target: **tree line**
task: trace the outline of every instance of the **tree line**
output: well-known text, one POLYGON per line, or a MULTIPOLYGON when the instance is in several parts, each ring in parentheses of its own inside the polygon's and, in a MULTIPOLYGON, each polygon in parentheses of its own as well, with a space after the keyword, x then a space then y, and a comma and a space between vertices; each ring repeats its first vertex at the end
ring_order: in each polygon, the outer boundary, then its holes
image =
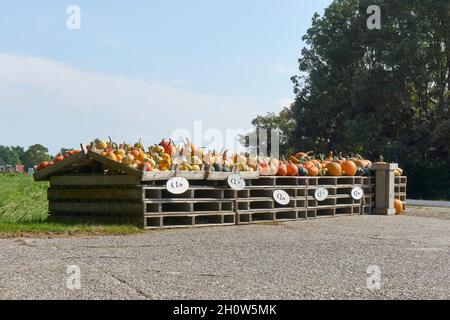
POLYGON ((384 0, 334 0, 321 16, 314 14, 312 24, 303 37, 306 46, 302 49, 299 60, 299 74, 291 78, 296 101, 278 114, 272 113, 256 117, 252 122, 256 129, 278 128, 282 131, 281 150, 287 153, 312 150, 322 153, 332 150, 360 154, 375 161, 381 156, 387 161, 398 162, 408 175, 408 193, 412 198, 450 199, 450 17, 450 2, 446 0, 404 0, 400 1, 384 0), (378 5, 381 10, 381 29, 370 30, 367 26, 367 8, 371 5, 378 5))
POLYGON ((40 163, 44 161, 50 161, 52 157, 49 154, 48 148, 40 144, 35 144, 26 149, 20 146, 6 146, 0 145, 0 158, 2 158, 7 165, 15 166, 16 165, 23 165, 27 168, 32 168, 40 163))

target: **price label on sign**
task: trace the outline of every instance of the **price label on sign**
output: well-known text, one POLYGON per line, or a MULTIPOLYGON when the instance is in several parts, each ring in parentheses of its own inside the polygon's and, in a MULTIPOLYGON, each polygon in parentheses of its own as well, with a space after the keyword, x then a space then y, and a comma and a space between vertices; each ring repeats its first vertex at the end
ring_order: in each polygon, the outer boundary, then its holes
POLYGON ((281 205, 285 205, 289 204, 290 200, 290 196, 289 195, 286 191, 282 190, 275 190, 273 194, 273 197, 276 202, 281 205))
POLYGON ((324 201, 328 196, 328 190, 325 188, 317 188, 315 192, 314 196, 317 201, 324 201))
POLYGON ((362 189, 363 188, 358 187, 354 187, 351 192, 351 194, 352 198, 356 200, 360 200, 363 197, 364 193, 362 189))
POLYGON ((238 174, 232 174, 228 176, 228 185, 233 189, 239 191, 244 189, 246 185, 245 180, 238 174))
POLYGON ((175 194, 181 194, 187 191, 189 187, 189 183, 188 180, 182 177, 174 177, 170 179, 169 179, 166 184, 166 188, 170 193, 175 194))

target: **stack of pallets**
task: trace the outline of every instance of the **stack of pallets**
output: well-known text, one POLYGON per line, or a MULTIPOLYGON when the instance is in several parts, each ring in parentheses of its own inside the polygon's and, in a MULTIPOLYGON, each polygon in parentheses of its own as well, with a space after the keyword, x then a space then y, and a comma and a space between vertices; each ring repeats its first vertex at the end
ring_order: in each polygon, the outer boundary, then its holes
MULTIPOLYGON (((136 223, 148 229, 244 224, 285 221, 325 217, 366 214, 371 214, 375 203, 375 177, 300 177, 259 176, 259 173, 240 173, 247 183, 243 190, 234 190, 229 186, 226 178, 231 173, 217 172, 155 172, 145 173, 89 151, 84 154, 78 154, 35 174, 36 181, 49 180, 50 184, 48 192, 50 218, 58 220, 95 221, 119 223, 136 223), (189 188, 183 194, 173 194, 167 190, 166 183, 172 176, 181 176, 189 180, 189 188), (274 199, 275 190, 285 191, 289 196, 289 201, 283 205, 274 199), (320 188, 325 188, 328 194, 326 198, 319 200, 315 192, 320 188), (352 193, 355 187, 363 189, 363 197, 357 201, 352 193)), ((395 177, 395 197, 403 201, 406 199, 406 177, 395 177)))
POLYGON ((144 227, 149 228, 165 228, 169 227, 235 224, 244 224, 260 222, 285 221, 312 218, 359 214, 367 214, 371 212, 374 185, 372 177, 261 177, 257 179, 246 180, 246 186, 243 190, 237 191, 229 188, 225 181, 207 181, 203 180, 191 181, 189 190, 180 195, 170 194, 165 188, 165 181, 156 181, 144 185, 145 195, 145 220, 144 227), (280 205, 273 199, 274 190, 283 190, 291 197, 287 205, 280 205), (318 187, 327 188, 329 195, 326 200, 320 201, 316 200, 314 196, 315 192, 318 187), (355 187, 361 187, 366 195, 360 200, 352 199, 351 190, 355 187))

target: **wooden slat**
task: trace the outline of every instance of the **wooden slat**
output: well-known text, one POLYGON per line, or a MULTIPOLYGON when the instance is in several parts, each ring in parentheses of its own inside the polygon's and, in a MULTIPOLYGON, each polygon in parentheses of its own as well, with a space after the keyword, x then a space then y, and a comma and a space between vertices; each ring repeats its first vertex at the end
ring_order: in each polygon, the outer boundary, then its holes
POLYGON ((102 214, 111 215, 118 215, 122 216, 137 215, 142 215, 143 211, 143 203, 122 203, 88 202, 55 202, 49 201, 49 208, 50 214, 54 214, 58 213, 63 214, 75 214, 104 215, 102 214))
POLYGON ((100 162, 104 164, 108 167, 125 173, 136 177, 141 178, 143 173, 139 170, 136 169, 132 167, 115 161, 107 157, 92 151, 88 151, 87 155, 91 158, 100 162))
POLYGON ((175 176, 175 172, 173 171, 162 171, 158 172, 148 172, 144 173, 142 177, 142 181, 164 180, 167 180, 175 176))
POLYGON ((220 172, 210 171, 206 171, 205 176, 204 178, 207 180, 225 180, 229 177, 228 176, 232 174, 231 172, 220 172))
POLYGON ((200 203, 229 203, 235 201, 232 198, 228 199, 206 198, 197 198, 193 199, 183 198, 163 198, 161 199, 146 199, 145 198, 144 203, 182 203, 193 203, 191 204, 200 203))
POLYGON ((243 171, 239 172, 236 173, 240 174, 244 179, 257 179, 261 176, 260 175, 259 171, 243 171))
POLYGON ((203 180, 205 176, 205 171, 196 171, 198 172, 192 171, 176 171, 175 174, 176 177, 183 177, 189 180, 203 180))
POLYGON ((140 184, 140 179, 134 176, 122 175, 67 175, 63 176, 54 176, 50 177, 50 186, 72 186, 95 185, 101 186, 104 185, 125 185, 136 186, 140 184))
POLYGON ((143 219, 138 216, 90 216, 86 215, 82 216, 76 215, 60 215, 54 214, 49 216, 48 220, 49 222, 66 223, 75 223, 98 224, 131 224, 143 228, 143 219))
POLYGON ((72 189, 52 188, 48 188, 48 200, 73 200, 77 199, 84 200, 90 199, 91 200, 142 200, 142 188, 133 188, 121 189, 117 188, 97 189, 72 189))
MULTIPOLYGON (((144 214, 145 217, 164 216, 186 216, 207 215, 212 215, 219 214, 218 211, 174 211, 170 212, 148 212, 144 214)), ((233 214, 235 213, 231 211, 221 211, 220 214, 228 215, 233 214)))
POLYGON ((38 171, 33 175, 35 181, 41 181, 48 180, 48 178, 52 175, 56 174, 62 170, 62 169, 67 167, 79 161, 87 158, 86 154, 82 152, 79 153, 71 156, 51 166, 44 169, 38 171))

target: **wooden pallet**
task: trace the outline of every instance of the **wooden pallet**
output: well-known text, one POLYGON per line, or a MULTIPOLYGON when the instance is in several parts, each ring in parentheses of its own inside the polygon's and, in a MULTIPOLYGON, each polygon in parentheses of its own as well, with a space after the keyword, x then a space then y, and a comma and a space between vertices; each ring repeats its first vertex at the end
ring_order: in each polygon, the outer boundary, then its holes
MULTIPOLYGON (((370 214, 375 203, 375 177, 293 177, 259 176, 260 172, 239 172, 247 182, 244 190, 236 191, 229 188, 226 179, 231 173, 210 171, 208 167, 202 167, 200 172, 191 172, 174 170, 166 172, 142 172, 131 167, 114 161, 82 146, 83 151, 62 161, 51 167, 41 170, 34 176, 36 180, 50 180, 50 187, 48 191, 49 209, 52 218, 71 219, 104 219, 121 221, 125 220, 136 221, 142 226, 148 228, 164 228, 186 226, 222 225, 276 221, 283 221, 357 214, 370 214), (190 187, 185 193, 177 195, 169 193, 166 189, 167 180, 175 176, 183 177, 189 180, 190 187), (279 205, 273 198, 273 192, 279 189, 284 190, 291 198, 287 205, 279 205), (325 201, 317 201, 314 197, 314 191, 318 188, 327 188, 329 195, 325 201), (360 200, 355 200, 349 195, 354 186, 362 187, 365 196, 360 200)), ((395 196, 404 202, 406 198, 406 177, 395 177, 395 196)))
MULTIPOLYGON (((64 174, 50 177, 50 186, 48 193, 50 216, 55 219, 98 220, 104 219, 122 221, 126 220, 136 222, 143 227, 149 229, 261 223, 275 221, 290 221, 322 217, 329 217, 358 214, 370 214, 374 201, 375 184, 373 177, 263 177, 246 180, 246 187, 240 191, 230 189, 224 180, 190 179, 190 188, 184 193, 177 196, 166 191, 166 179, 146 179, 125 174, 64 174), (273 192, 279 189, 286 191, 292 199, 284 207, 273 200, 273 192), (314 191, 320 187, 327 188, 330 197, 323 201, 317 201, 314 197, 314 191), (360 186, 365 192, 364 198, 356 201, 349 195, 353 186, 360 186)), ((399 180, 398 192, 406 191, 406 180, 399 180)))
POLYGON ((406 208, 407 190, 407 177, 405 176, 396 176, 394 179, 394 196, 397 200, 398 199, 404 203, 404 207, 406 208))

